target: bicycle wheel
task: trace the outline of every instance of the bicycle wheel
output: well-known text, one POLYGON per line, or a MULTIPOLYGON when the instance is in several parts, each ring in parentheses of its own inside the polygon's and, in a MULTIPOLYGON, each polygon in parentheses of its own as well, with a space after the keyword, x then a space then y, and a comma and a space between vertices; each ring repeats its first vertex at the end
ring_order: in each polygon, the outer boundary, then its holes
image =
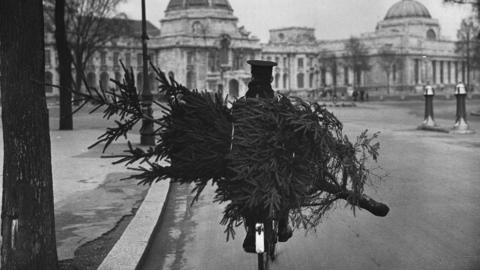
POLYGON ((268 270, 269 268, 269 257, 267 252, 265 252, 257 254, 258 258, 258 269, 261 270, 268 270))
POLYGON ((268 248, 269 256, 271 261, 275 260, 276 256, 276 244, 278 240, 278 222, 274 220, 270 222, 271 226, 270 234, 269 249, 268 248))

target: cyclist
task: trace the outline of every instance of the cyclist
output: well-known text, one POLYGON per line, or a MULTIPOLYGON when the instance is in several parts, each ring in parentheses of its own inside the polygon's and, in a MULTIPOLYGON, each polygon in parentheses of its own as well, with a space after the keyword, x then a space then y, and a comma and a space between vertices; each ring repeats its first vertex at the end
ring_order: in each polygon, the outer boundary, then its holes
MULTIPOLYGON (((248 85, 248 90, 245 96, 247 98, 275 98, 276 96, 271 86, 271 82, 273 81, 272 68, 278 64, 270 61, 250 60, 246 62, 251 65, 251 72, 252 78, 248 85)), ((263 211, 253 211, 244 215, 247 230, 247 234, 242 246, 246 252, 255 253, 255 225, 259 220, 268 215, 263 211)), ((276 215, 279 230, 278 235, 278 241, 285 242, 292 236, 293 232, 292 228, 288 224, 289 211, 288 206, 284 206, 282 211, 276 215)), ((281 96, 277 96, 279 99, 281 96)))

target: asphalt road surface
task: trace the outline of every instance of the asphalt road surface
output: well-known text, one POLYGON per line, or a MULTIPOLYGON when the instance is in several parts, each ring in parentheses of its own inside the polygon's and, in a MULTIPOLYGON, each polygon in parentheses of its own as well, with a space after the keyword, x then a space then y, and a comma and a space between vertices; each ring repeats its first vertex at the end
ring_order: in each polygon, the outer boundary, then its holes
MULTIPOLYGON (((344 122, 347 133, 352 137, 363 129, 368 128, 373 131, 381 131, 380 140, 381 144, 380 165, 388 176, 381 181, 375 181, 366 193, 372 197, 389 205, 391 210, 388 216, 383 218, 376 217, 365 211, 357 211, 356 216, 341 202, 331 211, 314 233, 295 230, 293 238, 286 243, 279 243, 277 250, 278 256, 271 269, 325 269, 329 270, 372 269, 388 269, 411 270, 421 269, 444 270, 480 270, 480 134, 480 121, 476 118, 469 122, 478 134, 464 136, 414 130, 422 119, 403 106, 363 105, 358 108, 346 108, 335 110, 335 114, 344 122)), ((199 202, 189 206, 193 197, 190 193, 191 186, 176 186, 170 195, 166 211, 142 269, 146 270, 157 269, 203 269, 207 270, 224 269, 256 269, 256 256, 244 253, 241 246, 245 234, 242 227, 237 228, 237 238, 227 242, 223 226, 219 224, 224 206, 213 204, 214 186, 205 190, 199 202)), ((446 126, 453 124, 450 119, 438 119, 439 124, 446 126)))

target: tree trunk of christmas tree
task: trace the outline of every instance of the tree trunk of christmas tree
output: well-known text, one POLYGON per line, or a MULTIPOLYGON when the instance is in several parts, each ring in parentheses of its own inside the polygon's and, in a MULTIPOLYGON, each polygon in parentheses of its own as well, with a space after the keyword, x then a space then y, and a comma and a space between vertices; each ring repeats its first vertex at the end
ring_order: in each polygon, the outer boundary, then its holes
POLYGON ((60 115, 59 130, 73 130, 72 109, 72 101, 71 103, 72 95, 72 82, 71 55, 68 46, 65 25, 65 0, 55 0, 55 37, 57 50, 59 59, 60 87, 61 85, 60 94, 60 115))
POLYGON ((1 232, 2 237, 1 256, 1 266, 3 270, 19 269, 38 270, 43 269, 58 270, 55 235, 49 126, 44 87, 44 25, 42 0, 19 1, 15 0, 0 0, 0 41, 1 77, 2 113, 4 148, 2 221, 1 232))

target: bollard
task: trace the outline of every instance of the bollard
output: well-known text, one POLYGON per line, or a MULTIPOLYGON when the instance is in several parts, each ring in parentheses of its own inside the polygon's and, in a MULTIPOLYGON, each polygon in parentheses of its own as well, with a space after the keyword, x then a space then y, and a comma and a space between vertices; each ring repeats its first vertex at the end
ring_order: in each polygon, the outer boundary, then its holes
POLYGON ((435 94, 435 90, 434 89, 431 85, 427 84, 424 88, 425 105, 425 109, 424 120, 422 124, 422 126, 429 127, 433 127, 437 126, 437 125, 434 120, 433 105, 433 99, 435 94))
POLYGON ((456 118, 455 123, 450 133, 465 134, 472 134, 476 132, 471 129, 466 119, 466 99, 467 93, 465 85, 460 81, 455 88, 454 94, 456 98, 457 103, 456 110, 456 118))
POLYGON ((435 131, 444 132, 448 133, 448 130, 442 128, 437 125, 434 119, 433 106, 433 99, 435 95, 435 90, 428 82, 427 84, 424 88, 425 106, 424 120, 420 126, 418 126, 418 129, 423 130, 435 131))

